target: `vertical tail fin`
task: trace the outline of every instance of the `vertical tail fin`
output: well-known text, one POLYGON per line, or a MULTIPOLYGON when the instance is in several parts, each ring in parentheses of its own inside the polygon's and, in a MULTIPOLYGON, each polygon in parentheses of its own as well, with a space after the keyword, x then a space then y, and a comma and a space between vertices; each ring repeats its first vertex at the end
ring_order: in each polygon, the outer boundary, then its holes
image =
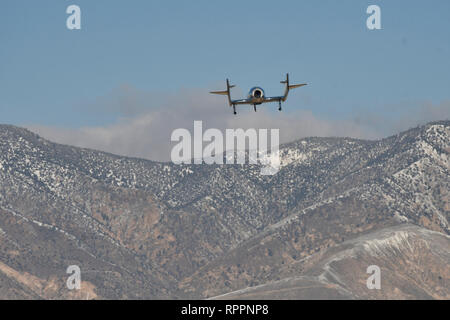
POLYGON ((234 87, 235 87, 235 85, 231 85, 230 86, 228 78, 227 80, 226 78, 226 82, 227 88, 225 91, 212 91, 209 93, 214 94, 223 95, 227 95, 228 99, 229 105, 232 106, 232 103, 230 93, 230 89, 234 87))
POLYGON ((299 87, 307 85, 306 83, 302 84, 298 84, 290 85, 289 82, 289 75, 287 72, 286 76, 286 80, 279 82, 285 84, 285 90, 284 95, 282 99, 283 103, 286 100, 290 89, 294 89, 299 87))

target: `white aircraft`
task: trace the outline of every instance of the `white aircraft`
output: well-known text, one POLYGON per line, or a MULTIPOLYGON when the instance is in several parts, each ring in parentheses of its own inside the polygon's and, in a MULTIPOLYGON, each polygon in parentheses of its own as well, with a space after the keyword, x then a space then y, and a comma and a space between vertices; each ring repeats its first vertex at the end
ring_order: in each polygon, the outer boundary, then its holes
POLYGON ((230 89, 236 86, 230 85, 228 79, 226 79, 227 90, 223 91, 211 91, 212 94, 224 95, 228 95, 228 101, 231 108, 232 105, 234 114, 236 114, 236 105, 240 105, 247 104, 254 106, 254 110, 256 113, 256 105, 259 105, 263 103, 274 102, 279 102, 279 111, 282 110, 281 106, 281 102, 284 102, 287 98, 289 90, 307 85, 306 83, 302 84, 289 85, 289 74, 286 74, 286 80, 280 82, 285 84, 285 91, 283 96, 265 97, 264 90, 259 87, 254 87, 250 89, 247 99, 232 100, 230 96, 230 89))

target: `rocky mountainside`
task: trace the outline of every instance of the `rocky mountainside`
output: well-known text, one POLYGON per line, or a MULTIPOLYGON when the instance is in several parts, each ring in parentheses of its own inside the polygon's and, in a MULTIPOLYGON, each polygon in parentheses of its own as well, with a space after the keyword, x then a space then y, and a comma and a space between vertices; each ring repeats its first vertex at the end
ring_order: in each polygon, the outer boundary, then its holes
POLYGON ((259 165, 178 165, 125 157, 52 143, 24 129, 7 125, 0 125, 0 298, 50 299, 265 298, 293 299, 298 298, 427 298, 450 299, 450 228, 448 223, 450 210, 450 121, 441 121, 418 127, 379 141, 368 141, 346 138, 306 138, 280 147, 282 169, 275 176, 261 176, 259 165), (77 265, 81 268, 82 290, 67 290, 68 265, 77 265), (378 265, 381 270, 381 290, 369 290, 366 286, 368 265, 378 265))

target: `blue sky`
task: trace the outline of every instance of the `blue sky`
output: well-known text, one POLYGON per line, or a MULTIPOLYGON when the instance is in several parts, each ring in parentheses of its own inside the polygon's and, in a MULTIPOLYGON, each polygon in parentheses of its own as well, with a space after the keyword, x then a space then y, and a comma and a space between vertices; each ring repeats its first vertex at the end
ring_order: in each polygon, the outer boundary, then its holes
MULTIPOLYGON (((279 82, 288 71, 293 81, 310 83, 290 96, 285 109, 288 113, 295 109, 310 110, 315 116, 327 119, 347 119, 359 114, 369 117, 389 117, 408 113, 409 109, 425 103, 438 104, 449 100, 450 74, 450 2, 446 0, 422 1, 383 1, 379 0, 307 1, 205 1, 140 1, 42 0, 38 1, 2 0, 0 4, 0 123, 68 127, 105 126, 116 123, 122 115, 116 110, 97 112, 86 110, 103 97, 114 96, 115 91, 125 86, 148 95, 176 94, 189 89, 208 91, 222 88, 226 76, 244 92, 254 85, 261 85, 268 95, 278 95, 283 90, 279 82), (382 30, 369 31, 366 27, 366 9, 371 3, 381 6, 382 30), (66 7, 72 4, 80 5, 82 14, 82 30, 66 29, 66 7)), ((155 104, 149 103, 143 107, 155 108, 155 104)))

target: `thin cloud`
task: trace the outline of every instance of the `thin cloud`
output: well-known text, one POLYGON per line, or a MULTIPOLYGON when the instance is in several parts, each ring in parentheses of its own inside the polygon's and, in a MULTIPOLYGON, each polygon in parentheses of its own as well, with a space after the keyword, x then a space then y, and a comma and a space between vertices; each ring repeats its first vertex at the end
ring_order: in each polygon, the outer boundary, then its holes
POLYGON ((26 126, 31 130, 48 139, 55 142, 105 151, 121 155, 143 158, 159 161, 168 161, 173 144, 170 140, 172 131, 178 128, 186 128, 192 131, 194 120, 203 120, 203 130, 210 128, 226 129, 249 128, 280 128, 280 142, 283 143, 310 136, 326 136, 349 137, 368 139, 380 138, 427 121, 448 119, 450 115, 450 100, 437 105, 427 103, 403 113, 396 118, 388 119, 363 115, 347 120, 333 120, 319 118, 308 110, 299 110, 291 112, 275 113, 266 106, 259 108, 255 114, 250 107, 246 110, 242 107, 235 116, 222 97, 211 96, 206 90, 194 89, 184 89, 174 94, 167 95, 146 93, 124 85, 110 95, 90 103, 88 112, 118 113, 120 117, 116 123, 110 125, 72 129, 34 125, 26 126))

